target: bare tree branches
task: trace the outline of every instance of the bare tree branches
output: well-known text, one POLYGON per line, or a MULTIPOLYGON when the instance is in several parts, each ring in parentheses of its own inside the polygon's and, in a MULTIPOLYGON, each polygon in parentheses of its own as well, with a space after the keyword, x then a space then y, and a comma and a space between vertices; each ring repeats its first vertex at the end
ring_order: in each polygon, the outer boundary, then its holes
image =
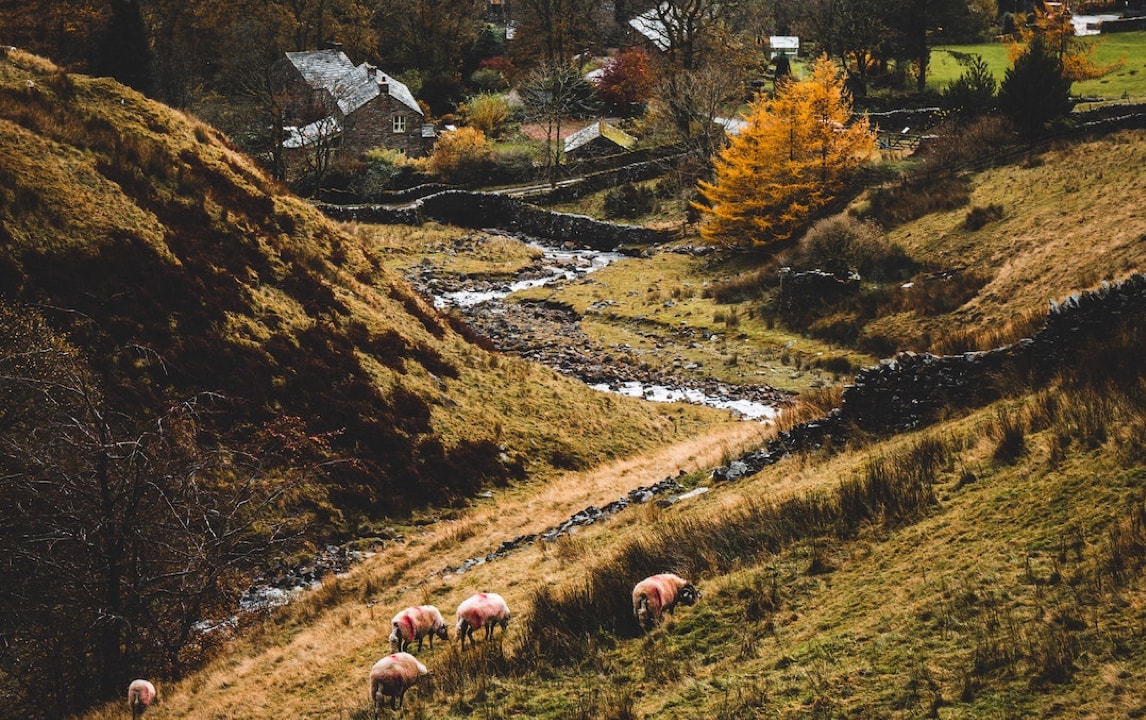
POLYGON ((92 701, 118 694, 124 673, 134 668, 175 676, 203 650, 195 631, 196 623, 216 613, 230 613, 252 570, 300 535, 301 522, 291 517, 290 506, 306 488, 306 473, 282 453, 284 436, 301 448, 325 439, 305 437, 289 426, 266 444, 268 452, 237 453, 218 446, 202 434, 198 418, 211 410, 217 397, 205 393, 148 413, 124 412, 110 406, 83 358, 30 310, 0 306, 0 455, 0 602, 0 640, 8 650, 0 657, 0 676, 21 678, 20 689, 39 701, 24 704, 39 716, 62 716, 92 701))

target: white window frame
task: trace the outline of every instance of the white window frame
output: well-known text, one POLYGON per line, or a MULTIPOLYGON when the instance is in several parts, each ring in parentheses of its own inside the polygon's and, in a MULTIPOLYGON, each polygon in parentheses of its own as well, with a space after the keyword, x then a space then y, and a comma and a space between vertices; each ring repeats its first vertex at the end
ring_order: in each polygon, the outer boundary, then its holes
POLYGON ((392 128, 394 133, 399 133, 404 134, 407 130, 407 119, 405 115, 397 114, 392 117, 392 128))

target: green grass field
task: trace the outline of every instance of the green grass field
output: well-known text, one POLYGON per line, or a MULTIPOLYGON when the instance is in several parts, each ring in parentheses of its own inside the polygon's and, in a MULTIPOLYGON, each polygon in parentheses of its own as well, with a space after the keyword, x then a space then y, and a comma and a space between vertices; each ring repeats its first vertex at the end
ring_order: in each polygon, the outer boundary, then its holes
MULTIPOLYGON (((1111 100, 1126 99, 1146 99, 1146 32, 1132 32, 1082 38, 1083 42, 1098 45, 1092 58, 1100 66, 1121 65, 1103 78, 1076 83, 1072 89, 1075 94, 1086 97, 1100 97, 1111 100)), ((932 49, 929 71, 928 86, 939 91, 963 73, 964 68, 956 58, 963 55, 978 55, 984 58, 997 79, 1002 80, 1010 64, 1009 45, 1005 43, 987 43, 974 45, 938 46, 932 49)))

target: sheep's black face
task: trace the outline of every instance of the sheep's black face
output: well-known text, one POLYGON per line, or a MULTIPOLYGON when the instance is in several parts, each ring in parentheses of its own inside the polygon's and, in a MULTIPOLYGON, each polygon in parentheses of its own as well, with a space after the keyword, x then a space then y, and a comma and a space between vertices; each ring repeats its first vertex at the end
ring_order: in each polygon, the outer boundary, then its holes
POLYGON ((448 629, 445 625, 438 627, 435 631, 435 633, 438 638, 442 640, 448 640, 448 629))
POLYGON ((689 584, 683 587, 680 592, 679 602, 684 605, 691 606, 695 604, 699 599, 701 594, 693 585, 689 584))

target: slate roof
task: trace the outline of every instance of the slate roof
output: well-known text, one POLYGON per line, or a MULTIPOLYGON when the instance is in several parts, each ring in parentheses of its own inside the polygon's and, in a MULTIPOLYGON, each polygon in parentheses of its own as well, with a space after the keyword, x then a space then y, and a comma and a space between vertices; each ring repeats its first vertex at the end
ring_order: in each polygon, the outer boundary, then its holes
POLYGON ((283 128, 287 136, 282 143, 283 148, 293 149, 304 148, 321 141, 326 140, 341 133, 343 125, 336 118, 327 117, 301 127, 297 126, 287 126, 283 128))
POLYGON ((423 114, 415 98, 406 85, 367 63, 355 66, 340 49, 325 49, 312 51, 287 52, 286 57, 299 72, 309 86, 316 89, 323 88, 329 91, 338 104, 343 116, 350 114, 381 94, 384 86, 388 94, 419 115, 423 114))
POLYGON ((341 50, 335 49, 325 49, 321 50, 296 52, 287 52, 286 57, 300 73, 308 85, 314 88, 331 87, 343 75, 355 66, 341 50))
POLYGON ((566 137, 564 141, 564 152, 568 153, 591 142, 598 138, 604 138, 623 149, 630 150, 639 140, 624 131, 609 124, 603 120, 600 120, 566 137))
POLYGON ((714 122, 722 126, 728 135, 739 135, 747 126, 747 121, 741 117, 733 118, 729 118, 716 116, 712 118, 714 122))
POLYGON ((671 44, 671 36, 659 15, 658 8, 654 8, 630 19, 628 24, 662 51, 667 51, 671 44))

